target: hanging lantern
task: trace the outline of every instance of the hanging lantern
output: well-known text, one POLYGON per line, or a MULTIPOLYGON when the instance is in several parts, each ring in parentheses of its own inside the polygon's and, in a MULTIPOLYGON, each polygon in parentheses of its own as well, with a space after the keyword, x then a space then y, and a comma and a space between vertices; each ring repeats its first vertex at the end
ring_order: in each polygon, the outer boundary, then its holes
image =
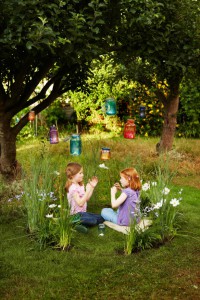
POLYGON ((130 139, 134 139, 135 138, 136 130, 136 126, 133 119, 128 119, 125 125, 124 130, 124 138, 130 139))
POLYGON ((70 154, 76 156, 80 155, 82 150, 82 145, 81 138, 79 134, 72 134, 70 140, 70 154))
POLYGON ((111 115, 109 116, 116 115, 116 101, 112 98, 107 98, 105 101, 105 109, 106 115, 111 115))
POLYGON ((35 119, 35 110, 34 112, 33 110, 29 112, 28 117, 29 122, 30 121, 34 121, 35 119))
POLYGON ((57 144, 59 141, 58 136, 58 132, 55 125, 54 125, 50 127, 50 133, 49 131, 50 140, 50 144, 57 144))
POLYGON ((146 107, 142 105, 141 105, 139 109, 140 112, 139 113, 141 118, 145 118, 145 113, 146 107))
POLYGON ((101 160, 109 160, 111 156, 110 149, 110 148, 103 147, 101 150, 101 158, 100 156, 101 160))

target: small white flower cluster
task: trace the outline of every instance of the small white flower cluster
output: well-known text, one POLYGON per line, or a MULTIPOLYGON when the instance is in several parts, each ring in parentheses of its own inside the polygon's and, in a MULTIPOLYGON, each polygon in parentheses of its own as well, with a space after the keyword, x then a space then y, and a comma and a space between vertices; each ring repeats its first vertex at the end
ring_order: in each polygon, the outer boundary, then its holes
MULTIPOLYGON (((61 208, 61 207, 60 203, 59 205, 55 204, 49 204, 49 206, 47 206, 51 209, 54 208, 58 207, 56 208, 61 208)), ((53 216, 54 218, 53 213, 49 213, 51 214, 47 214, 46 217, 47 218, 53 218, 53 216)))
POLYGON ((16 195, 12 198, 10 198, 9 197, 8 202, 13 202, 11 201, 17 200, 17 201, 21 200, 22 196, 23 198, 24 192, 20 192, 22 193, 16 195))
POLYGON ((38 201, 39 200, 40 201, 44 201, 48 196, 52 201, 56 201, 57 199, 54 193, 55 192, 51 192, 47 193, 42 191, 43 192, 37 192, 37 193, 39 197, 38 201))
MULTIPOLYGON (((152 211, 157 210, 159 210, 165 204, 167 200, 162 198, 160 201, 154 204, 150 207, 145 207, 143 211, 144 216, 148 216, 146 215, 152 211)), ((179 205, 181 200, 182 200, 182 197, 178 197, 180 198, 173 198, 168 202, 174 207, 175 207, 179 205)), ((170 189, 166 187, 162 190, 162 194, 164 195, 168 195, 170 191, 170 189)), ((148 189, 150 185, 148 182, 148 184, 144 184, 144 191, 148 190, 148 189)), ((177 193, 182 194, 183 189, 182 189, 177 193)), ((155 215, 157 214, 156 212, 155 215)))
POLYGON ((150 183, 144 183, 142 186, 142 190, 145 191, 149 190, 150 188, 150 183))
POLYGON ((157 186, 157 182, 147 182, 142 185, 142 189, 143 191, 147 191, 152 187, 150 186, 155 186, 153 187, 157 186))
MULTIPOLYGON (((174 207, 178 206, 179 205, 181 200, 183 199, 181 198, 176 199, 178 198, 176 198, 172 198, 174 199, 171 199, 169 203, 174 207)), ((153 205, 153 210, 156 209, 158 209, 162 207, 165 202, 166 204, 166 199, 161 199, 161 201, 156 203, 156 204, 153 205)))

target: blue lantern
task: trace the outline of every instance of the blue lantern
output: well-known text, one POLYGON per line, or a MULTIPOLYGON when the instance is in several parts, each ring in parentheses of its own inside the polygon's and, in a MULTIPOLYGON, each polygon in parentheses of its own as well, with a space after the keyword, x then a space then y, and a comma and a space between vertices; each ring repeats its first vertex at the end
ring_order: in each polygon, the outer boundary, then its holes
POLYGON ((145 118, 146 115, 145 114, 146 107, 142 105, 141 105, 139 109, 139 113, 141 118, 145 118))

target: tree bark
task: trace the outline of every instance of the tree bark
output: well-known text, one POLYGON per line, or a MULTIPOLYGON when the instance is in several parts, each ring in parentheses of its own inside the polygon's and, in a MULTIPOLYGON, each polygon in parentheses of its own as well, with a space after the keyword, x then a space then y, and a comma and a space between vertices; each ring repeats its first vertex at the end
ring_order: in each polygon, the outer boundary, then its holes
POLYGON ((159 153, 164 152, 170 151, 172 148, 176 129, 177 119, 177 115, 179 103, 179 95, 178 91, 172 91, 172 93, 166 100, 164 104, 165 113, 164 118, 164 122, 162 131, 161 135, 161 139, 156 148, 159 153))
POLYGON ((16 134, 15 134, 10 126, 10 123, 4 119, 0 121, 0 172, 8 179, 12 179, 18 175, 20 167, 16 160, 16 134))

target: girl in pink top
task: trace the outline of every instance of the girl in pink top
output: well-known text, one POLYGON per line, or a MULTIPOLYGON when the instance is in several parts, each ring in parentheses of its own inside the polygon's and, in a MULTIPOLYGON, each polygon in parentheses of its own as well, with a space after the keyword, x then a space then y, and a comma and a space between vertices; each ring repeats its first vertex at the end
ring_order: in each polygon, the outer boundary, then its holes
POLYGON ((80 219, 80 223, 83 225, 90 226, 105 222, 103 218, 100 214, 96 214, 87 212, 87 203, 91 197, 96 186, 98 182, 98 179, 95 175, 86 185, 86 187, 84 187, 83 179, 84 175, 82 166, 77 163, 72 162, 67 165, 66 171, 67 181, 65 187, 67 194, 68 201, 70 208, 70 215, 77 215, 80 219))

